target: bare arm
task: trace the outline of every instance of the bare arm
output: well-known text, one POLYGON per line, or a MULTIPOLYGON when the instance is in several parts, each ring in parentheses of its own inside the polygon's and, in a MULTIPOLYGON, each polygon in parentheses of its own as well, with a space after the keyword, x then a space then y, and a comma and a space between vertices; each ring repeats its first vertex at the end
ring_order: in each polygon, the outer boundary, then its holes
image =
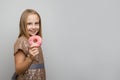
POLYGON ((32 59, 30 57, 26 57, 22 51, 18 51, 14 57, 15 57, 14 60, 15 58, 15 63, 16 73, 19 74, 20 74, 26 71, 31 64, 32 63, 32 59))
POLYGON ((28 69, 35 57, 39 52, 38 48, 32 47, 30 47, 29 52, 29 56, 26 57, 23 52, 24 51, 20 51, 20 50, 16 53, 14 57, 15 57, 14 60, 15 58, 15 63, 16 73, 19 74, 23 73, 28 69))

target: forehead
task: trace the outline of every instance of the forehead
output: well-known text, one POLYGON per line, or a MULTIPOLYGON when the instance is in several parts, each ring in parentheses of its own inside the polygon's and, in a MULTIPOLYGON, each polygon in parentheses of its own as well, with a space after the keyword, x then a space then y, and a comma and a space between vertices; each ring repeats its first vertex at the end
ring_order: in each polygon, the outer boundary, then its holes
POLYGON ((27 22, 30 21, 39 21, 39 18, 37 14, 29 14, 27 18, 27 22))

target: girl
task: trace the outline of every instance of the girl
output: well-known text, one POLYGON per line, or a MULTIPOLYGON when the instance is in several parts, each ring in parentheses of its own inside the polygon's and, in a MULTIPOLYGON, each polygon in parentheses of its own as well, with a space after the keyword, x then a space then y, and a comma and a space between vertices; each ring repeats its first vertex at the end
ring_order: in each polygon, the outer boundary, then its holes
POLYGON ((43 48, 39 47, 30 46, 28 42, 29 37, 34 36, 32 35, 37 35, 41 37, 42 37, 41 26, 41 19, 39 14, 34 10, 30 9, 26 9, 22 14, 20 20, 19 26, 20 30, 18 38, 15 43, 14 46, 14 52, 15 68, 16 72, 18 75, 17 80, 46 80, 45 70, 44 65, 44 60, 43 56, 42 49, 43 48))

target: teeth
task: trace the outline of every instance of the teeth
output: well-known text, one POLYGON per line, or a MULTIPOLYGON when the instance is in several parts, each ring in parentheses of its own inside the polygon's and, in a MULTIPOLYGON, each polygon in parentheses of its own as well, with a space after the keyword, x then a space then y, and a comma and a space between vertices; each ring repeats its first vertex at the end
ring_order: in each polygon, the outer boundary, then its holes
POLYGON ((28 31, 32 34, 36 34, 37 30, 30 30, 28 31))
POLYGON ((33 33, 37 31, 35 30, 34 30, 30 32, 32 32, 33 33))

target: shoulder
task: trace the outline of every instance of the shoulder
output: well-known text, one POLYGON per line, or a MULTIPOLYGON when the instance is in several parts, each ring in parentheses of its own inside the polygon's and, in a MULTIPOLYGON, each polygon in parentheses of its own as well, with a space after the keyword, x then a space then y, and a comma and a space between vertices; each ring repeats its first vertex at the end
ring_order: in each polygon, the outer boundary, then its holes
POLYGON ((22 36, 18 38, 17 39, 14 44, 14 48, 19 46, 20 47, 27 47, 28 45, 28 41, 26 37, 22 36))
POLYGON ((14 53, 17 54, 15 53, 19 50, 21 50, 25 53, 27 53, 28 49, 28 45, 29 47, 28 42, 28 41, 26 37, 22 36, 20 37, 15 41, 14 46, 14 53))
POLYGON ((26 41, 28 39, 26 37, 22 36, 18 38, 17 38, 16 42, 19 41, 26 41))
POLYGON ((18 38, 17 38, 14 44, 14 45, 17 44, 27 42, 27 38, 23 36, 22 36, 18 38))

